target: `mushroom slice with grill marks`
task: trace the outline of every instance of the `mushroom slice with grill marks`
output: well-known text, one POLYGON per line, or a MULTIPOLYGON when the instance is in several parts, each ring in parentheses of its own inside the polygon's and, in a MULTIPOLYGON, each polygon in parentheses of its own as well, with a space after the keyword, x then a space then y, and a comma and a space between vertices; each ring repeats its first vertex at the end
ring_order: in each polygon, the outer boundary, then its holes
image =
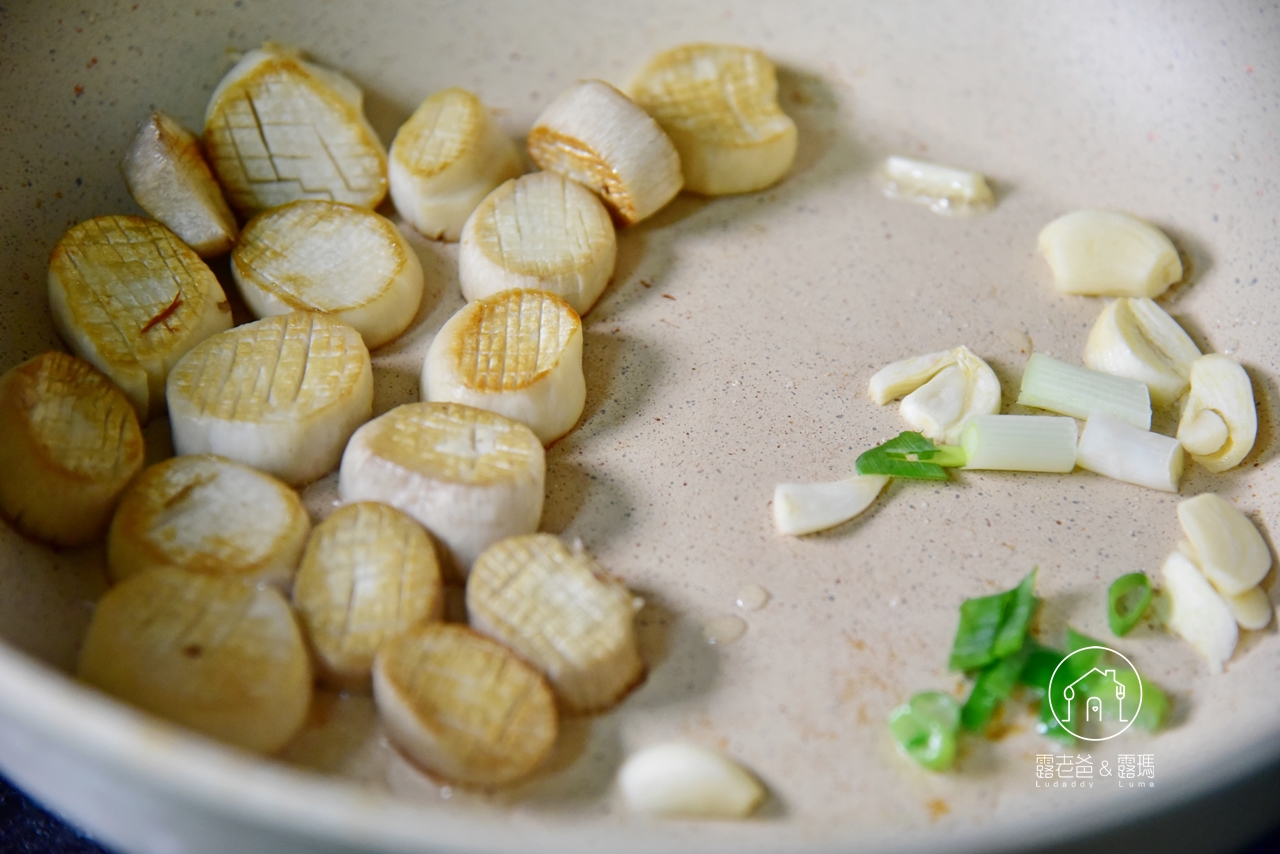
POLYGON ((143 440, 137 417, 127 398, 102 373, 81 359, 59 352, 48 351, 0 375, 0 509, 24 534, 62 547, 74 547, 96 541, 104 535, 121 492, 142 467, 144 456, 143 440))
POLYGON ((443 325, 427 352, 422 374, 422 395, 425 400, 458 402, 492 411, 527 424, 545 445, 569 432, 582 414, 585 403, 585 381, 582 369, 582 323, 577 313, 563 299, 542 291, 512 290, 474 301, 460 310, 443 325))
POLYGON ((49 301, 56 329, 74 352, 106 374, 128 397, 142 422, 165 411, 165 380, 173 365, 196 344, 232 326, 231 310, 221 287, 207 265, 168 228, 150 219, 128 216, 105 216, 82 222, 68 231, 52 251, 48 276, 49 301))
POLYGON ((232 207, 244 217, 297 199, 326 199, 374 208, 387 193, 386 155, 381 142, 363 115, 361 90, 345 76, 303 60, 298 52, 269 42, 260 49, 250 51, 222 78, 212 95, 206 111, 204 137, 210 161, 232 207))
POLYGON ((441 619, 443 596, 440 568, 428 533, 412 518, 388 505, 372 502, 360 502, 343 506, 313 529, 293 586, 293 600, 326 680, 340 688, 368 691, 373 658, 384 642, 415 625, 441 619))
POLYGON ((180 454, 216 453, 273 474, 291 485, 305 484, 335 468, 351 433, 371 416, 373 388, 370 355, 356 329, 320 314, 296 312, 246 324, 207 340, 184 357, 169 375, 168 396, 175 451, 180 454))
POLYGON ((356 430, 343 455, 339 478, 340 495, 343 501, 380 501, 400 509, 425 526, 443 547, 455 569, 464 576, 479 554, 491 544, 505 537, 535 532, 542 515, 545 480, 545 451, 529 427, 497 414, 463 405, 444 403, 403 404, 356 430))
POLYGON ((232 255, 232 272, 246 302, 257 317, 280 315, 297 310, 318 312, 348 324, 359 332, 370 350, 397 338, 413 320, 423 295, 424 277, 419 258, 392 222, 365 208, 335 202, 306 200, 290 203, 263 213, 247 224, 232 255))

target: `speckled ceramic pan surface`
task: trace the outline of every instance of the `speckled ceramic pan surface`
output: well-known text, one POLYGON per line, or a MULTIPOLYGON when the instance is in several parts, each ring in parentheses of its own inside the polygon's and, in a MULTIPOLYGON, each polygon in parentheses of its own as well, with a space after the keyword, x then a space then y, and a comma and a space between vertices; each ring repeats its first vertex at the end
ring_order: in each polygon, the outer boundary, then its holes
MULTIPOLYGON (((1100 300, 1055 295, 1035 236, 1053 217, 1080 207, 1120 208, 1154 221, 1177 241, 1190 275, 1160 300, 1205 350, 1223 351, 1247 366, 1260 406, 1259 445, 1240 468, 1217 477, 1191 467, 1181 495, 1214 490, 1237 502, 1270 537, 1277 520, 1280 253, 1276 215, 1280 181, 1280 11, 1258 3, 789 3, 575 2, 125 3, 8 3, 0 12, 0 370, 58 344, 45 300, 46 257, 66 227, 96 214, 137 213, 115 165, 139 121, 156 107, 199 129, 208 95, 235 55, 268 39, 296 44, 365 87, 368 116, 384 141, 429 93, 454 84, 477 91, 514 138, 566 84, 595 76, 621 85, 656 51, 693 39, 760 46, 781 66, 781 103, 800 128, 799 156, 786 180, 767 192, 713 200, 682 196, 653 218, 620 234, 616 277, 585 322, 586 413, 575 431, 549 449, 545 529, 581 541, 649 602, 639 618, 649 680, 609 715, 567 722, 552 762, 531 782, 492 797, 439 786, 389 748, 368 701, 320 694, 306 730, 276 763, 238 754, 146 718, 65 679, 103 579, 101 551, 53 553, 0 527, 0 767, 42 799, 128 851, 508 851, 993 849, 1130 819, 1216 785, 1274 756, 1280 741, 1280 639, 1273 628, 1246 634, 1224 675, 1213 675, 1188 645, 1148 625, 1114 644, 1175 698, 1170 728, 1070 750, 1091 756, 1094 788, 1037 788, 1036 756, 1069 752, 1037 735, 1023 704, 1012 708, 1002 740, 969 740, 955 773, 929 775, 898 757, 885 729, 886 714, 916 691, 961 687, 945 666, 961 600, 1011 586, 1038 564, 1042 638, 1061 646, 1066 625, 1106 639, 1105 586, 1135 568, 1155 574, 1179 537, 1175 497, 1078 472, 1070 476, 961 473, 941 485, 893 484, 865 516, 822 535, 794 540, 773 533, 769 502, 776 482, 837 479, 850 473, 859 451, 904 429, 895 407, 875 407, 865 389, 876 368, 910 355, 966 344, 993 365, 1010 405, 1031 350, 1078 362, 1100 300), (722 747, 758 774, 772 794, 759 815, 747 823, 659 823, 628 815, 611 782, 621 759, 637 748, 674 737, 722 747), (999 201, 989 214, 955 219, 883 197, 875 170, 893 152, 983 171, 999 201), (1120 789, 1112 775, 1122 754, 1152 756, 1154 789, 1120 789), (752 584, 769 592, 764 608, 743 610, 734 602, 752 584), (727 641, 731 615, 747 627, 735 643, 708 644, 705 628, 727 641)), ((376 413, 416 397, 421 358, 437 329, 460 305, 455 246, 414 240, 429 279, 422 309, 404 337, 374 354, 376 413)), ((334 509, 332 475, 303 493, 316 520, 334 509)), ((162 453, 167 424, 147 428, 154 453, 162 453)))

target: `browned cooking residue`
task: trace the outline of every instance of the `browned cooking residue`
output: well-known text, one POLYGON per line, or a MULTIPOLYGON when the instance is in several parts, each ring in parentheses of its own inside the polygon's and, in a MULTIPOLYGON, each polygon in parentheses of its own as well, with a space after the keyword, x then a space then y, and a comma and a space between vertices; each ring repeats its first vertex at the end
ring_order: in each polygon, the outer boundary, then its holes
POLYGON ((944 816, 950 814, 950 807, 945 801, 939 798, 936 798, 926 802, 925 806, 929 813, 931 823, 935 822, 944 816))
POLYGON ((158 314, 149 320, 141 329, 141 333, 145 333, 165 321, 175 313, 182 303, 181 293, 179 293, 169 305, 158 314))

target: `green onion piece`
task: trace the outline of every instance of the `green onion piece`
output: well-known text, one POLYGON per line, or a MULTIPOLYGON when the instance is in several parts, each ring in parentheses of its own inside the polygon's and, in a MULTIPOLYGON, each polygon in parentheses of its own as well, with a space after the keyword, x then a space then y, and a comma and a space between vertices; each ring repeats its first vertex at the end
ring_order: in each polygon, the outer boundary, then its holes
POLYGON ((1047 693, 1052 674, 1065 657, 1064 653, 1039 645, 1033 641, 1028 644, 1030 651, 1028 658, 1018 679, 1022 684, 1047 693))
POLYGON ((1050 738, 1066 743, 1072 743, 1076 741, 1075 736, 1065 729, 1054 716, 1051 710, 1048 694, 1041 700, 1040 719, 1037 725, 1037 732, 1050 738))
POLYGON ((961 435, 961 444, 967 455, 966 469, 976 469, 1039 472, 1070 472, 1076 464, 1077 428, 1075 419, 1059 416, 982 415, 971 418, 961 435))
POLYGON ((1152 412, 1148 387, 1145 382, 1063 362, 1040 353, 1033 353, 1024 371, 1018 403, 1086 420, 1093 411, 1101 411, 1144 430, 1150 430, 1152 412))
POLYGON ((960 617, 949 664, 951 670, 967 671, 985 667, 994 661, 1021 648, 1031 616, 1038 601, 1032 592, 1036 573, 1034 569, 1015 589, 992 595, 964 600, 960 607, 960 617))
POLYGON ((961 723, 968 731, 979 732, 986 727, 999 703, 1009 697, 1032 651, 1032 645, 1026 644, 1018 651, 993 663, 979 673, 970 694, 961 711, 961 723))
POLYGON ((869 450, 859 456, 855 465, 858 475, 880 474, 908 478, 932 480, 946 480, 947 476, 944 466, 952 467, 963 465, 965 460, 962 449, 950 446, 938 446, 918 432, 907 431, 885 443, 869 450))
POLYGON ((1137 675, 1134 671, 1127 668, 1117 668, 1116 680, 1125 686, 1126 696, 1137 698, 1141 687, 1142 704, 1133 722, 1135 726, 1150 731, 1158 729, 1164 722, 1167 716, 1170 704, 1168 696, 1158 687, 1137 675))
POLYGON ((889 718, 889 729, 902 752, 928 770, 943 771, 954 762, 960 717, 960 705, 952 696, 939 692, 924 692, 916 695, 907 703, 893 710, 889 718))
POLYGON ((1153 598, 1152 588, 1149 580, 1143 572, 1134 572, 1119 577, 1110 587, 1108 593, 1108 618, 1111 630, 1118 638, 1127 635, 1142 618, 1153 598))
POLYGON ((1012 592, 1013 595, 993 644, 992 654, 1000 659, 1020 651, 1024 645, 1029 624, 1039 602, 1034 592, 1038 568, 1034 568, 1012 592))

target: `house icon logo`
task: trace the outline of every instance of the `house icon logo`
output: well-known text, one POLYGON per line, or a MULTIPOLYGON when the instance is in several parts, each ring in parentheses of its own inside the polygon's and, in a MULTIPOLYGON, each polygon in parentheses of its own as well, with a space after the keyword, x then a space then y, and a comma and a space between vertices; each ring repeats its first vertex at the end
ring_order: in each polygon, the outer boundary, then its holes
POLYGON ((1123 654, 1107 647, 1091 646, 1070 653, 1057 665, 1050 679, 1047 700, 1056 720, 1071 735, 1086 741, 1106 741, 1123 733, 1137 716, 1142 704, 1142 681, 1133 665, 1123 654), (1098 662, 1091 666, 1081 662, 1098 662), (1099 735, 1105 729, 1107 734, 1099 735))

